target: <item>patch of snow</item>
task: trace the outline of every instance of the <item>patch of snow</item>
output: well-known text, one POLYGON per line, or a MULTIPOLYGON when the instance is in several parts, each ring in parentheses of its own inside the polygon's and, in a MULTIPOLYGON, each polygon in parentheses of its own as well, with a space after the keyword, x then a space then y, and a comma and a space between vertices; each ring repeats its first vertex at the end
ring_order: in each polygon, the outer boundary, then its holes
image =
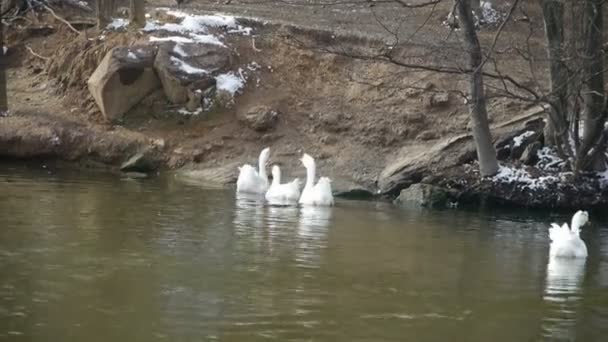
POLYGON ((538 151, 537 155, 539 160, 536 166, 540 169, 547 170, 557 170, 561 169, 565 165, 565 161, 560 158, 554 150, 549 147, 544 147, 538 151))
POLYGON ((152 36, 149 39, 150 42, 162 42, 169 41, 177 43, 194 43, 194 40, 190 38, 179 36, 160 37, 156 37, 152 36))
POLYGON ((8 47, 7 46, 3 46, 3 55, 5 55, 7 53, 8 49, 8 47))
POLYGON ((193 115, 193 116, 201 114, 203 110, 202 108, 198 108, 198 109, 192 112, 186 109, 187 108, 182 108, 177 111, 179 114, 186 115, 193 115))
POLYGON ((106 36, 104 35, 100 35, 98 38, 98 39, 103 41, 104 39, 105 41, 106 36))
POLYGON ((175 65, 176 65, 183 71, 189 74, 206 74, 209 72, 206 70, 194 67, 179 59, 175 57, 170 57, 170 61, 175 65))
POLYGON ((217 90, 223 90, 228 92, 234 96, 245 84, 245 80, 241 75, 237 76, 235 72, 230 72, 225 74, 221 74, 215 77, 217 84, 217 90))
POLYGON ((190 36, 198 43, 208 44, 212 44, 221 46, 225 46, 218 38, 213 35, 209 34, 191 34, 190 36))
POLYGON ((513 138, 514 146, 515 147, 520 147, 524 140, 525 139, 535 134, 535 132, 533 131, 526 131, 520 135, 513 138))
POLYGON ((127 27, 129 25, 129 21, 128 19, 120 18, 115 18, 105 27, 108 29, 113 30, 111 29, 115 30, 127 27))
POLYGON ((84 1, 78 1, 78 3, 80 6, 84 6, 88 7, 88 3, 84 1))
POLYGON ((137 60, 139 58, 131 51, 129 51, 127 55, 128 58, 137 60))
POLYGON ((545 176, 534 178, 524 169, 519 169, 501 165, 497 174, 493 177, 493 181, 496 182, 517 185, 534 190, 547 188, 548 185, 557 183, 559 182, 559 178, 555 176, 545 176))
POLYGON ((488 24, 493 24, 497 23, 502 20, 502 15, 495 9, 493 7, 491 3, 487 1, 481 1, 480 5, 483 17, 483 23, 488 24))

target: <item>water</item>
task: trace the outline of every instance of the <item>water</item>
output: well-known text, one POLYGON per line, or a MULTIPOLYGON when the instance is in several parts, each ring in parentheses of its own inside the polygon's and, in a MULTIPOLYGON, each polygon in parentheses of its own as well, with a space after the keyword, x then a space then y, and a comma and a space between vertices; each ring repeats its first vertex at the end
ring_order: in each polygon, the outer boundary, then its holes
POLYGON ((566 218, 526 212, 404 211, 385 203, 341 201, 332 209, 306 209, 271 207, 245 199, 235 199, 233 191, 203 187, 168 176, 138 181, 99 173, 3 164, 0 173, 0 341, 267 341, 529 341, 552 340, 604 341, 608 329, 608 232, 601 218, 583 232, 590 254, 587 262, 548 263, 547 222, 566 218))

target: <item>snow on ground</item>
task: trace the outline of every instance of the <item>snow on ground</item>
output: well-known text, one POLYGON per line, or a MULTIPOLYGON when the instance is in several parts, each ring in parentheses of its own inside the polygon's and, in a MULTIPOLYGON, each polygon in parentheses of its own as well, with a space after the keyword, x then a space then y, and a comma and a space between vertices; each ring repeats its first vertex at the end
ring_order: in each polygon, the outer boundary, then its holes
POLYGON ((483 22, 486 24, 494 24, 498 23, 503 20, 503 15, 500 13, 495 9, 493 7, 491 3, 487 1, 481 1, 480 5, 481 7, 483 18, 483 22))
POLYGON ((241 89, 242 89, 245 84, 246 80, 242 75, 238 75, 233 71, 227 73, 219 75, 215 77, 217 84, 217 90, 223 90, 228 92, 233 96, 241 89))
POLYGON ((203 111, 203 107, 199 108, 195 111, 192 112, 186 109, 187 108, 182 108, 177 111, 180 114, 190 116, 188 115, 192 115, 195 116, 201 114, 203 111))
POLYGON ((129 21, 128 19, 120 18, 114 18, 113 21, 108 24, 106 28, 112 30, 116 30, 124 28, 128 26, 129 25, 129 21))
POLYGON ((548 171, 556 171, 562 169, 565 163, 557 154, 554 150, 549 147, 544 147, 538 151, 537 155, 539 158, 539 162, 535 165, 540 169, 548 171))
POLYGON ((535 134, 535 132, 533 131, 527 131, 513 138, 514 147, 518 147, 521 146, 521 145, 525 139, 535 134))
POLYGON ((551 184, 559 183, 559 178, 555 176, 545 176, 534 178, 525 170, 508 166, 503 166, 501 165, 497 174, 493 177, 493 181, 499 183, 505 183, 509 184, 520 185, 525 188, 528 188, 532 190, 544 189, 551 184))

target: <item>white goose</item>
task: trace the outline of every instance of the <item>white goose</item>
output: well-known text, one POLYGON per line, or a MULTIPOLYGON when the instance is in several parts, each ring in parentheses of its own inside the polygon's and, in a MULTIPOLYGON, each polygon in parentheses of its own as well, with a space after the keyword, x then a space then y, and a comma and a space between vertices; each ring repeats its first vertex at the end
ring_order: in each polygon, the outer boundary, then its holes
POLYGON ((271 184, 265 196, 266 199, 269 203, 282 205, 283 204, 290 204, 297 203, 300 196, 300 183, 299 179, 295 179, 289 183, 281 184, 281 171, 278 165, 274 165, 272 169, 272 173, 273 179, 271 184))
POLYGON ((307 154, 304 154, 301 160, 306 169, 307 173, 306 183, 298 203, 305 205, 322 206, 332 206, 334 202, 331 186, 331 180, 326 177, 321 177, 315 185, 315 179, 316 167, 314 159, 307 154))
POLYGON ((569 228, 567 223, 564 223, 561 227, 555 223, 551 223, 552 227, 549 230, 549 236, 551 240, 550 251, 550 257, 577 258, 586 258, 588 254, 585 242, 579 237, 580 228, 588 222, 588 212, 579 210, 574 215, 572 219, 571 228, 569 228))
POLYGON ((266 164, 269 158, 270 149, 267 147, 261 151, 258 162, 259 166, 258 172, 253 166, 246 164, 240 167, 239 175, 237 181, 237 193, 265 194, 269 187, 268 178, 266 171, 266 164))

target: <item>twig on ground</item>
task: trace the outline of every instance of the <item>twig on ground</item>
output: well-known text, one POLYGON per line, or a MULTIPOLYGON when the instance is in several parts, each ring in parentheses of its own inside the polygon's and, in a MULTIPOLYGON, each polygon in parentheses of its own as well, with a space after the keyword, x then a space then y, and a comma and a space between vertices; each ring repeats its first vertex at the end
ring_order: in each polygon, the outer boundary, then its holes
POLYGON ((68 21, 60 17, 49 7, 45 5, 43 5, 43 9, 44 8, 54 17, 58 20, 62 22, 68 26, 72 31, 78 34, 80 34, 80 31, 79 31, 72 26, 68 21))
POLYGON ((44 60, 48 60, 51 58, 43 56, 39 54, 38 54, 31 49, 32 48, 27 45, 25 45, 25 47, 28 51, 29 52, 34 56, 44 60))

